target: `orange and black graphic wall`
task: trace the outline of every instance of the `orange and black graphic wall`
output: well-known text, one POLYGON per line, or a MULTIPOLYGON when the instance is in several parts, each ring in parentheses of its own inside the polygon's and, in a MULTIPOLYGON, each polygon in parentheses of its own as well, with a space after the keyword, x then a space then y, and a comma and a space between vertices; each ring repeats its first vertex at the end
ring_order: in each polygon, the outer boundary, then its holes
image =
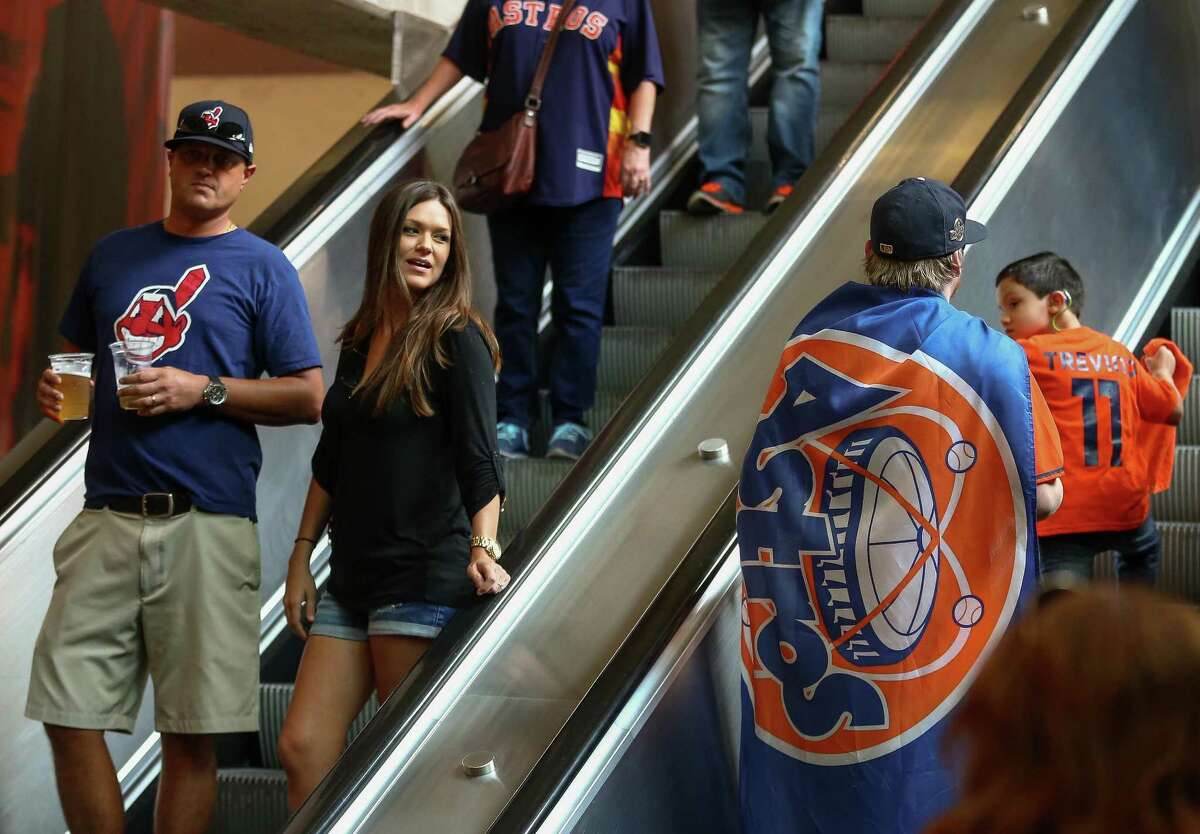
POLYGON ((166 163, 162 149, 170 73, 171 26, 166 12, 136 0, 22 0, 0 4, 0 457, 40 420, 32 393, 49 353, 61 348, 57 325, 90 247, 102 236, 121 227, 147 222, 162 215, 166 163))

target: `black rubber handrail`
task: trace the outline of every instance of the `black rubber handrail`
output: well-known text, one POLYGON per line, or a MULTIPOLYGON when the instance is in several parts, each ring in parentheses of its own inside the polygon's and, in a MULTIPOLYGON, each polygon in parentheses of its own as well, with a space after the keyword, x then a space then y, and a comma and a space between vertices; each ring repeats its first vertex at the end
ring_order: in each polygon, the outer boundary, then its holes
POLYGON ((776 211, 645 377, 631 393, 547 501, 508 548, 504 558, 512 577, 509 592, 456 615, 406 678, 288 824, 286 834, 327 832, 333 827, 461 665, 470 649, 486 635, 509 595, 522 583, 526 567, 541 558, 570 518, 571 511, 589 497, 659 403, 668 394, 768 266, 910 80, 951 30, 973 0, 943 0, 874 88, 838 132, 799 185, 793 197, 776 211))
MULTIPOLYGON (((403 131, 397 122, 389 122, 372 129, 357 125, 346 133, 248 226, 249 230, 282 249, 300 235, 340 193, 394 144, 403 131)), ((90 436, 90 421, 74 421, 64 424, 0 485, 0 524, 4 523, 90 436)), ((377 106, 397 101, 394 93, 388 93, 377 106)))
MULTIPOLYGON (((538 830, 682 623, 714 580, 728 551, 727 544, 736 531, 735 488, 643 616, 491 827, 488 834, 523 834, 538 830)), ((954 184, 970 204, 999 164, 1093 29, 1112 0, 1087 0, 1072 16, 962 169, 954 184)))

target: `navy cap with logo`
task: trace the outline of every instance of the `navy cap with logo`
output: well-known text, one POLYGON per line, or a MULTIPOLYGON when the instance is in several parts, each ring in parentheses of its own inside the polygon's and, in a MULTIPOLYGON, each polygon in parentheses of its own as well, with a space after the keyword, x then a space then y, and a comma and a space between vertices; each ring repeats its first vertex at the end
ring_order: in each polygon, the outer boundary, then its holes
POLYGON ((967 219, 965 203, 960 195, 942 181, 921 177, 903 180, 876 200, 872 209, 870 230, 872 245, 876 254, 898 260, 910 261, 942 257, 987 237, 987 230, 983 224, 967 219))
POLYGON ((186 105, 180 112, 174 135, 163 144, 171 150, 184 142, 198 142, 210 144, 230 150, 242 156, 248 164, 253 162, 253 132, 248 114, 239 107, 220 100, 207 100, 186 105))

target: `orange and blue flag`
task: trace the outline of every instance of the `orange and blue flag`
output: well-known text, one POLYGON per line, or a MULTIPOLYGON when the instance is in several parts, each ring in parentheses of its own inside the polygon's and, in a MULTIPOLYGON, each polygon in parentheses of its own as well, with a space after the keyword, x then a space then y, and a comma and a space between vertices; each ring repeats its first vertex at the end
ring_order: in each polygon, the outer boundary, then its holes
POLYGON ((802 321, 786 345, 766 397, 740 480, 737 523, 743 577, 742 614, 743 707, 740 785, 743 834, 915 833, 952 801, 955 783, 941 756, 942 728, 986 656, 1030 596, 1036 574, 1034 404, 1025 356, 1018 345, 930 291, 905 292, 851 283, 834 292, 802 321))

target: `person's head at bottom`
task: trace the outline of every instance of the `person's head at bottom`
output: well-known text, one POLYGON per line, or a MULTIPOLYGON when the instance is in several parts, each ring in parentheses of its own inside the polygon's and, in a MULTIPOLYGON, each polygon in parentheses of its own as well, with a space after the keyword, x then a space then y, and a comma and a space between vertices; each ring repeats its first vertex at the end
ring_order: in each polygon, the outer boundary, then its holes
POLYGON ((1118 832, 1136 834, 1200 832, 1200 631, 1200 612, 1146 590, 1093 587, 1063 594, 1018 623, 1002 640, 966 696, 947 734, 948 750, 958 757, 962 774, 961 800, 925 833, 1064 834, 1068 832, 1118 832))
POLYGON ((937 292, 949 299, 957 289, 961 280, 966 246, 984 240, 988 234, 983 224, 967 219, 965 203, 960 195, 942 181, 915 176, 902 181, 878 198, 872 208, 870 229, 871 235, 865 246, 864 272, 867 282, 873 285, 891 287, 903 292, 922 290, 937 292))

